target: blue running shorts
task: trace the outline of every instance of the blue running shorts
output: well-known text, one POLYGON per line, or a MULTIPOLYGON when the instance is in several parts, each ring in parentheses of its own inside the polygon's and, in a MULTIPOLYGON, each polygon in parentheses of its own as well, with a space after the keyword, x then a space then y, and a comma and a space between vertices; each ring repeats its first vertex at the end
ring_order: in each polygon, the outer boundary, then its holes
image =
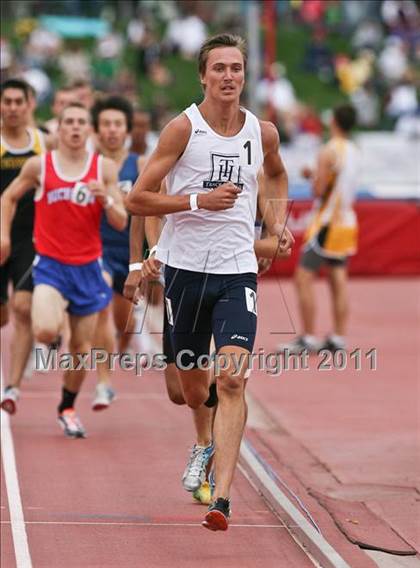
POLYGON ((115 292, 123 296, 123 290, 125 282, 129 272, 129 250, 123 247, 108 246, 104 244, 102 258, 103 264, 103 268, 112 278, 112 287, 115 292))
POLYGON ((34 259, 33 272, 34 287, 41 284, 50 285, 61 293, 65 300, 69 302, 67 310, 70 314, 78 316, 86 316, 100 311, 108 305, 112 297, 112 291, 103 278, 101 263, 99 259, 83 265, 73 265, 65 264, 46 256, 38 255, 34 259))

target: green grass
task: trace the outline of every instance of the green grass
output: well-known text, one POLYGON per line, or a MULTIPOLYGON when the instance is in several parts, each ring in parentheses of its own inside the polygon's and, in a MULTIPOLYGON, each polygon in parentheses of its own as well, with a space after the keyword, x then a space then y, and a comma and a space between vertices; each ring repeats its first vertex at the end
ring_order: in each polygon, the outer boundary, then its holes
MULTIPOLYGON (((305 49, 309 36, 308 31, 300 27, 284 26, 279 26, 277 34, 277 58, 287 67, 287 75, 294 86, 298 98, 302 101, 313 106, 318 112, 347 100, 336 84, 327 84, 320 81, 317 76, 306 72, 302 69, 302 65, 305 49)), ((194 101, 200 101, 202 93, 198 80, 196 61, 186 61, 174 55, 163 58, 163 63, 170 69, 174 81, 168 86, 163 88, 154 86, 150 80, 143 77, 138 79, 139 90, 142 103, 146 108, 151 108, 158 97, 163 97, 170 102, 172 108, 179 111, 183 109, 194 101)), ((350 53, 350 47, 347 39, 337 34, 330 34, 326 40, 333 53, 350 53)), ((132 55, 127 59, 132 61, 132 55)))
MULTIPOLYGON (((280 26, 277 33, 277 57, 279 61, 285 64, 287 71, 287 76, 294 86, 298 99, 312 106, 318 111, 332 107, 347 100, 346 96, 341 92, 336 84, 327 84, 320 81, 316 75, 303 71, 302 66, 306 44, 310 37, 309 32, 302 28, 289 27, 287 28, 280 26)), ((350 49, 348 41, 337 34, 330 34, 327 39, 327 44, 331 49, 333 53, 349 53, 350 49)))
POLYGON ((177 57, 172 55, 164 58, 163 63, 170 70, 172 77, 172 81, 168 86, 162 87, 155 86, 148 78, 143 77, 138 80, 140 98, 144 107, 150 109, 157 100, 162 98, 169 102, 170 107, 176 110, 182 110, 193 102, 199 101, 201 97, 201 88, 198 79, 196 61, 186 61, 177 57))

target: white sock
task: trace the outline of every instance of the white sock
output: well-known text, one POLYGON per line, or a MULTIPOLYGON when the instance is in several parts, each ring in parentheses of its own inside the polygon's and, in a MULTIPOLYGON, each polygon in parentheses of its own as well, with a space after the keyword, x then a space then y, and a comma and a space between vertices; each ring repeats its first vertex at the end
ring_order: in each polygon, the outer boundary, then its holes
POLYGON ((315 336, 310 334, 306 334, 302 336, 302 339, 307 343, 311 345, 315 345, 317 342, 317 340, 315 336))
POLYGON ((330 340, 334 343, 338 345, 345 345, 345 340, 344 336, 339 335, 335 334, 331 334, 330 336, 330 340))

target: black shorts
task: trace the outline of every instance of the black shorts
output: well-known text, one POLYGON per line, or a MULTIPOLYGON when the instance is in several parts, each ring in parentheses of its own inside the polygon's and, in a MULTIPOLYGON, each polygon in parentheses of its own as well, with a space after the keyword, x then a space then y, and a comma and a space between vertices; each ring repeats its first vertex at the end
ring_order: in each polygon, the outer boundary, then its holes
POLYGON ((26 291, 33 292, 32 267, 35 255, 32 239, 23 240, 12 244, 12 249, 10 257, 5 264, 1 267, 0 290, 0 304, 6 304, 8 300, 8 286, 10 281, 12 281, 14 291, 26 291))
POLYGON ((213 335, 217 352, 223 347, 229 345, 239 346, 252 353, 256 334, 257 320, 257 275, 253 273, 235 274, 208 274, 178 269, 166 265, 165 272, 165 305, 167 316, 169 333, 165 341, 168 352, 172 346, 172 356, 179 367, 179 360, 185 365, 197 366, 197 361, 200 355, 209 355, 211 338, 213 335), (181 351, 185 352, 177 362, 177 357, 181 351), (170 336, 171 343, 167 341, 170 336))
POLYGON ((330 257, 323 255, 318 252, 311 246, 304 249, 300 257, 299 265, 306 269, 310 271, 316 272, 324 265, 331 267, 345 267, 347 263, 347 257, 330 257))
POLYGON ((167 364, 171 364, 175 362, 175 356, 174 349, 172 341, 171 331, 169 323, 166 308, 163 311, 163 319, 164 317, 163 325, 162 348, 163 354, 165 355, 165 359, 167 364))

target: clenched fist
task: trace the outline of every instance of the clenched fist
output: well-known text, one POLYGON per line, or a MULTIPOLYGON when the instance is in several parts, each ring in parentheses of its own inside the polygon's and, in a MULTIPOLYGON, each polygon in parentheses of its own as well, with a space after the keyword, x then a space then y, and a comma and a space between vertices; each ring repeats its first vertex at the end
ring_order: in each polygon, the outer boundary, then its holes
POLYGON ((238 196, 241 190, 231 182, 228 182, 221 185, 209 193, 198 193, 198 206, 200 209, 204 209, 212 211, 217 211, 229 209, 233 207, 238 196))

